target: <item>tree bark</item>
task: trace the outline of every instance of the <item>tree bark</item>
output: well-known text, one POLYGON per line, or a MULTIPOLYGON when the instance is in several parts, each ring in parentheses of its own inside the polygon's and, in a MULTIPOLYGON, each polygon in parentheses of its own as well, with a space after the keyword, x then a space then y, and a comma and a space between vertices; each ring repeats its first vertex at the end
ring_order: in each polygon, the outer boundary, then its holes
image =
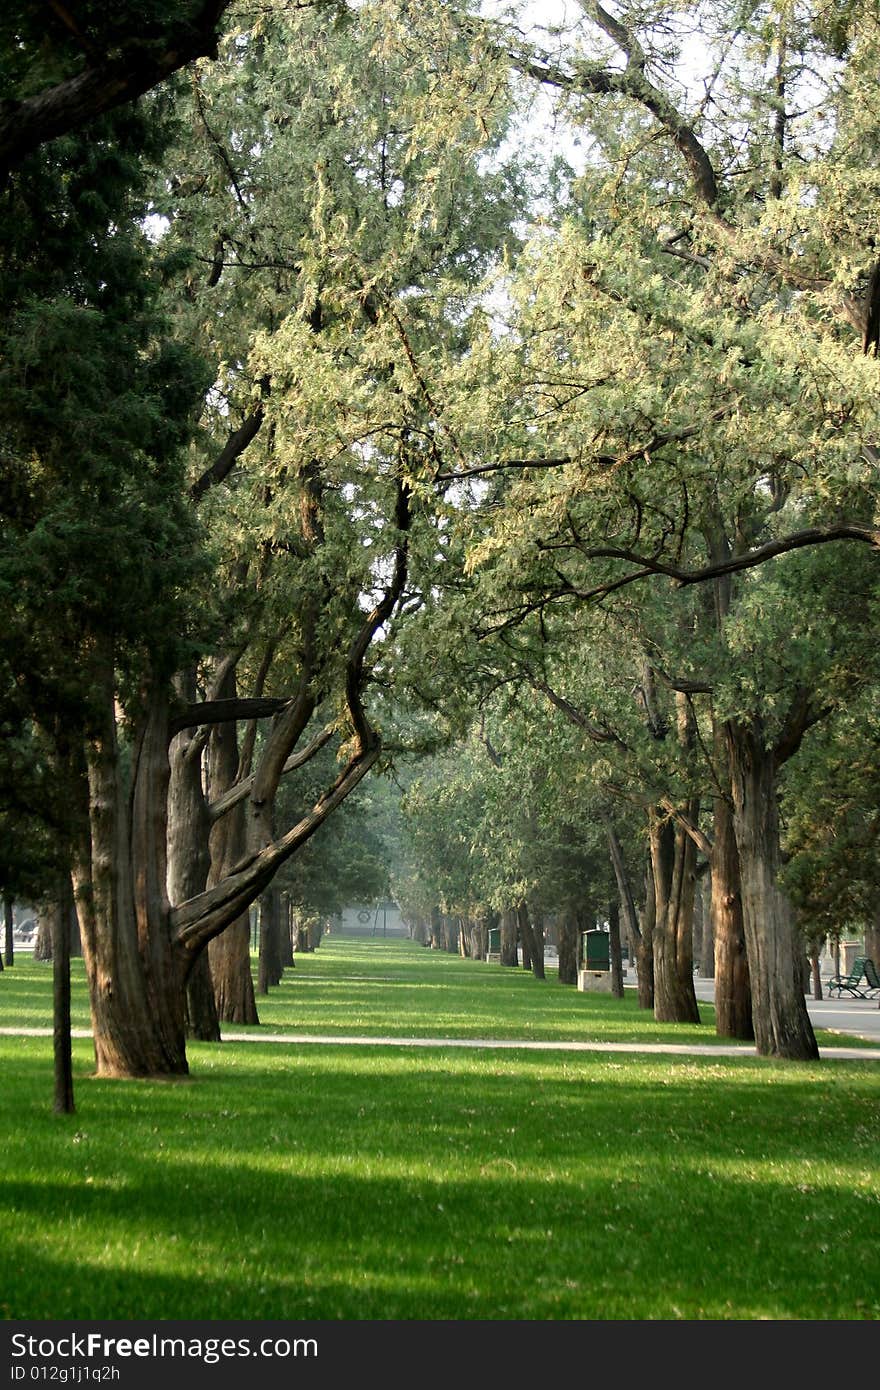
POLYGON ((54 1113, 75 1113, 72 1061, 70 951, 71 916, 74 905, 69 876, 65 876, 53 914, 53 1017, 54 1113))
POLYGON ((47 903, 39 906, 37 910, 37 920, 32 957, 35 961, 48 961, 52 959, 52 915, 55 905, 47 903))
POLYGON ((292 904, 288 893, 281 893, 280 898, 280 966, 282 973, 285 968, 294 968, 294 961, 292 925, 292 904))
POLYGON ((579 937, 577 921, 573 911, 566 911, 560 918, 557 927, 558 974, 560 984, 577 985, 578 969, 578 945, 579 937))
POLYGON ((618 901, 614 901, 609 904, 608 914, 609 924, 609 941, 610 963, 612 982, 612 995, 620 999, 624 998, 624 991, 620 928, 620 911, 618 901))
POLYGON ((754 1030, 758 1054, 800 1060, 815 1060, 820 1056, 805 1002, 802 977, 803 948, 790 905, 778 882, 780 858, 777 792, 777 759, 766 746, 760 720, 747 722, 729 721, 726 727, 732 782, 735 834, 740 861, 743 916, 751 983, 754 1030))
POLYGON ((429 930, 430 948, 437 950, 442 949, 442 917, 439 906, 432 907, 429 930))
POLYGON ((652 874, 647 876, 652 880, 649 896, 650 912, 640 926, 631 884, 619 838, 610 819, 606 819, 606 830, 612 863, 617 883, 626 935, 637 970, 637 988, 639 1008, 653 1010, 654 1004, 653 949, 653 934, 655 918, 652 874))
POLYGON ((258 994, 267 995, 270 988, 279 984, 282 977, 281 954, 281 913, 280 890, 271 884, 260 898, 260 915, 258 973, 258 994))
POLYGON ((508 967, 518 967, 519 961, 517 938, 517 918, 516 909, 511 908, 503 911, 501 915, 500 928, 500 965, 508 967))
MULTIPOLYGON (((170 765, 167 822, 168 894, 171 904, 181 904, 205 890, 210 869, 209 837, 210 821, 202 781, 202 742, 187 730, 173 737, 169 753, 170 765)), ((195 957, 186 984, 185 1014, 187 1035, 202 1041, 220 1041, 221 1035, 208 952, 205 948, 195 957)), ((187 672, 178 683, 179 690, 191 699, 195 694, 195 672, 187 672)))
POLYGON ((104 698, 104 719, 85 749, 88 793, 88 828, 76 849, 74 883, 87 974, 98 1076, 125 1077, 186 1074, 183 966, 169 933, 166 876, 166 800, 169 774, 167 703, 161 691, 154 690, 146 697, 141 729, 135 740, 130 794, 123 781, 115 724, 115 682, 111 663, 105 662, 96 675, 97 690, 104 698))
MULTIPOLYGON (((683 827, 667 816, 653 811, 649 817, 649 831, 656 911, 653 939, 654 989, 654 1017, 659 1021, 699 1023, 699 1014, 693 981, 692 916, 694 887, 695 845, 683 827)), ((688 819, 695 820, 694 807, 688 806, 688 819)))
POLYGON ((714 921, 711 905, 712 885, 711 862, 708 871, 698 882, 697 891, 700 895, 703 911, 703 926, 699 972, 704 979, 715 979, 715 948, 714 921))
POLYGON ((865 950, 866 956, 874 961, 880 969, 880 906, 875 911, 874 922, 865 930, 865 950))
POLYGON ((656 921, 656 903, 653 873, 649 854, 646 859, 644 879, 645 885, 644 905, 640 915, 640 937, 637 954, 639 1007, 654 1010, 654 968, 653 951, 654 933, 656 921))
MULTIPOLYGON (((246 909, 209 945, 209 959, 219 1021, 240 1024, 259 1024, 250 965, 250 918, 246 909)), ((240 802, 212 826, 209 837, 210 865, 207 888, 217 885, 244 859, 246 850, 244 805, 240 802)), ((212 730, 208 746, 208 800, 215 801, 234 784, 239 768, 239 754, 236 723, 217 724, 212 730)), ((217 693, 220 698, 236 698, 235 671, 228 671, 217 693)))
POLYGON ((710 861, 711 889, 711 918, 715 947, 715 990, 716 1032, 719 1036, 750 1040, 754 1037, 750 978, 744 926, 739 857, 736 840, 732 807, 726 796, 718 795, 714 799, 714 833, 710 861))
POLYGON ((518 929, 523 945, 523 968, 530 968, 535 978, 545 980, 545 971, 543 945, 543 929, 541 929, 541 937, 540 944, 526 901, 521 901, 518 905, 516 911, 518 929))

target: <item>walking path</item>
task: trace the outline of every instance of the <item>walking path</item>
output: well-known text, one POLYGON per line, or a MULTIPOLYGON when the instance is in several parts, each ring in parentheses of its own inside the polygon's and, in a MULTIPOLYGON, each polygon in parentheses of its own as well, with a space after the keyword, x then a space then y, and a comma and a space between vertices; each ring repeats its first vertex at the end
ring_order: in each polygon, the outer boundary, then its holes
MULTIPOLYGON (((488 1039, 374 1036, 291 1033, 260 1033, 223 1032, 223 1041, 294 1046, 307 1045, 418 1048, 438 1048, 616 1053, 727 1057, 735 1056, 761 1060, 751 1044, 700 1044, 612 1042, 607 1041, 488 1039)), ((834 1046, 820 1048, 820 1059, 825 1060, 848 1060, 880 1062, 880 1049, 834 1046)), ((0 1036, 52 1037, 50 1028, 0 1028, 0 1036)), ((90 1030, 74 1029, 70 1036, 85 1040, 92 1036, 90 1030)))

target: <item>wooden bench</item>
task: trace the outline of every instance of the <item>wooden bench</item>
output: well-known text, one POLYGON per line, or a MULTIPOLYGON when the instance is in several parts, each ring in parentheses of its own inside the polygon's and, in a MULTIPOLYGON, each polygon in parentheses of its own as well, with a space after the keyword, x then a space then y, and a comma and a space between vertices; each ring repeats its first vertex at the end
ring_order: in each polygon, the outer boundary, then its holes
POLYGON ((869 997, 863 990, 859 988, 859 984, 865 971, 867 957, 858 957, 853 962, 848 976, 834 975, 827 983, 827 989, 830 996, 836 989, 839 997, 845 989, 854 997, 861 998, 869 997))

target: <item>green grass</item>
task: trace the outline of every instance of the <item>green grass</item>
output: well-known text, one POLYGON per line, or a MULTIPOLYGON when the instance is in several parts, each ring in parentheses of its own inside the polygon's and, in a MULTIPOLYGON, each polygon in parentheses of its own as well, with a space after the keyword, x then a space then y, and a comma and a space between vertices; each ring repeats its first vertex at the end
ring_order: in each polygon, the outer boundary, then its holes
MULTIPOLYGON (((274 1032, 373 1036, 688 1043, 728 1043, 716 1036, 714 1006, 700 1003, 700 1025, 659 1023, 638 1008, 635 988, 628 988, 624 1001, 560 985, 551 970, 545 983, 536 982, 530 974, 427 950, 406 940, 348 940, 326 937, 318 952, 298 956, 296 968, 286 972, 282 984, 257 1002, 262 1026, 274 1032)), ((13 970, 0 977, 0 1026, 51 1026, 51 965, 20 956, 13 970)), ((82 960, 73 961, 73 1027, 90 1026, 82 960)), ((816 1033, 820 1045, 877 1046, 867 1041, 822 1030, 816 1033)), ((234 1031, 259 1033, 259 1028, 235 1026, 234 1031)), ((754 1045, 743 1044, 744 1052, 751 1054, 754 1045)))
MULTIPOLYGON (((3 1153, 0 1314, 15 1319, 851 1319, 880 1317, 880 1082, 875 1062, 772 1063, 759 1059, 578 1054, 255 1044, 190 1045, 192 1079, 178 1083, 114 1082, 91 1078, 91 1044, 75 1043, 77 1115, 51 1114, 51 1043, 39 1038, 0 1038, 3 1153)), ((287 1024, 310 1031, 332 1031, 312 997, 324 992, 326 1013, 338 1031, 459 1032, 469 963, 395 944, 327 943, 273 996, 264 1016, 274 1025, 286 990, 299 1011, 287 1024), (411 999, 412 973, 428 972, 422 1009, 411 999), (366 950, 384 984, 344 979, 364 972, 366 950), (370 989, 387 997, 368 1012, 370 989), (367 1025, 345 1016, 348 1001, 367 1025)), ((526 998, 532 1027, 577 1037, 611 1025, 610 1001, 548 985, 570 1005, 564 1017, 525 976, 498 971, 479 1022, 511 1027, 526 998)), ((39 965, 22 964, 0 977, 0 1023, 9 1024, 13 980, 34 1025, 46 1019, 39 965)), ((646 1036, 671 1036, 646 1019, 646 1036)), ((479 969, 481 990, 493 976, 479 969)))

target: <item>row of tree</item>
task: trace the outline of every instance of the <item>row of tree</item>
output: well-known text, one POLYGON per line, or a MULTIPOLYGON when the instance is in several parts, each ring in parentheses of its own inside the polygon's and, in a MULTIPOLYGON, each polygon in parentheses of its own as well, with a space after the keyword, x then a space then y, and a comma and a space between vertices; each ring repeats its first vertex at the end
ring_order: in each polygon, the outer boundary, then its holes
POLYGON ((654 957, 655 1005, 663 1018, 694 1015, 689 943, 697 855, 709 860, 726 1029, 742 1034, 750 1006, 759 1051, 799 1059, 817 1055, 800 984, 801 944, 790 895, 817 921, 837 916, 843 863, 847 913, 862 914, 875 897, 876 769, 877 322, 873 238, 877 17, 866 3, 654 6, 579 4, 574 22, 530 30, 515 10, 489 18, 467 0, 225 4, 84 4, 15 7, 2 18, 0 436, 2 440, 0 882, 9 894, 72 889, 83 940, 99 1073, 130 1076, 184 1072, 186 1030, 253 1013, 247 911, 299 854, 372 769, 452 744, 432 799, 455 798, 443 897, 464 905, 476 856, 489 868, 470 907, 540 909, 537 882, 551 876, 553 911, 578 898, 579 858, 610 848, 629 932, 654 957), (554 156, 533 123, 539 95, 568 139, 554 156), (640 843, 650 850, 649 894, 632 890, 640 843))

